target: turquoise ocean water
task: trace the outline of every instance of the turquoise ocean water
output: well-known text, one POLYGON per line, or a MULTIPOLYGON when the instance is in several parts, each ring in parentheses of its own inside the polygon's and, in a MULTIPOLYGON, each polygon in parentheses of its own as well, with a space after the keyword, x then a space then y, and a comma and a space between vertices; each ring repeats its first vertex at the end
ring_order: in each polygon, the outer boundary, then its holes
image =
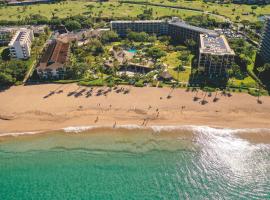
POLYGON ((201 127, 194 130, 186 130, 182 129, 166 131, 131 129, 112 130, 108 129, 90 130, 79 133, 65 132, 61 131, 40 135, 29 135, 7 138, 3 139, 0 143, 0 199, 47 199, 51 200, 58 199, 179 199, 270 199, 270 147, 266 144, 253 144, 234 135, 236 131, 225 129, 216 129, 201 127))

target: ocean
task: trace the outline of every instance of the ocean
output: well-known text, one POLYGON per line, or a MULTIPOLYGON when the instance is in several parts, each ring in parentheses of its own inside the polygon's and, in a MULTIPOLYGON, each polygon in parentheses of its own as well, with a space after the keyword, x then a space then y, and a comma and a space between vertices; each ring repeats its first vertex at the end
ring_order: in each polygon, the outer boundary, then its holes
POLYGON ((134 126, 126 126, 113 129, 106 127, 70 127, 62 130, 45 133, 13 133, 3 134, 0 138, 0 199, 4 200, 21 199, 19 200, 40 199, 50 200, 59 199, 131 199, 196 199, 270 199, 270 145, 266 143, 254 143, 239 137, 238 132, 246 132, 254 134, 270 130, 258 129, 223 129, 200 126, 181 126, 177 127, 169 126, 157 126, 144 129, 134 126))

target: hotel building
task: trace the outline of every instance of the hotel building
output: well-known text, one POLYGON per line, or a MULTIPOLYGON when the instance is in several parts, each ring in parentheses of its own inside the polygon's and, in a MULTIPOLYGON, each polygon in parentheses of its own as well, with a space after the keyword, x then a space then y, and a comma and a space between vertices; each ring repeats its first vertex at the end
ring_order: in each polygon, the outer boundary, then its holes
POLYGON ((223 75, 226 73, 226 69, 230 68, 234 60, 235 53, 230 47, 225 37, 219 34, 213 30, 206 29, 194 26, 188 24, 176 17, 173 17, 172 20, 167 21, 165 20, 127 21, 111 21, 111 29, 118 33, 121 36, 126 36, 128 30, 139 32, 145 32, 151 34, 162 35, 166 35, 170 36, 172 40, 176 42, 183 43, 190 39, 194 40, 198 49, 198 54, 199 56, 198 67, 207 74, 211 77, 223 75))
POLYGON ((258 52, 261 59, 262 59, 263 63, 270 63, 270 16, 269 16, 265 18, 265 24, 260 45, 259 52, 258 52))
POLYGON ((16 32, 9 44, 10 53, 12 58, 24 59, 28 59, 30 57, 31 53, 31 47, 32 41, 34 38, 33 31, 29 29, 23 28, 22 28, 16 32))
POLYGON ((119 36, 123 37, 127 35, 128 31, 139 32, 145 32, 149 34, 155 34, 159 36, 162 35, 166 35, 168 31, 168 25, 166 21, 162 20, 140 20, 138 21, 111 21, 111 29, 118 33, 119 36))
POLYGON ((234 52, 230 47, 224 35, 220 35, 214 34, 215 35, 207 34, 201 34, 200 37, 199 59, 198 64, 198 68, 206 74, 208 74, 210 77, 219 76, 226 74, 226 70, 230 68, 234 60, 235 53, 234 52))
POLYGON ((155 34, 158 36, 163 35, 167 35, 171 37, 174 41, 178 42, 183 43, 188 39, 193 39, 198 45, 200 38, 200 34, 210 34, 216 33, 212 30, 206 29, 194 26, 188 24, 176 17, 173 17, 172 20, 167 21, 165 20, 151 20, 129 21, 112 21, 111 24, 111 29, 118 33, 118 35, 122 37, 126 36, 127 33, 130 29, 130 31, 139 32, 145 32, 149 34, 155 34))
POLYGON ((167 35, 169 35, 175 42, 184 43, 186 40, 191 39, 195 41, 197 45, 200 43, 200 34, 216 34, 216 32, 212 30, 202 28, 190 25, 176 17, 173 17, 172 20, 168 21, 168 31, 167 35))
POLYGON ((65 66, 68 60, 69 52, 69 48, 70 46, 68 41, 62 40, 53 40, 48 45, 36 69, 39 76, 41 78, 47 79, 48 78, 56 78, 56 79, 60 78, 64 78, 64 76, 66 68, 65 66))

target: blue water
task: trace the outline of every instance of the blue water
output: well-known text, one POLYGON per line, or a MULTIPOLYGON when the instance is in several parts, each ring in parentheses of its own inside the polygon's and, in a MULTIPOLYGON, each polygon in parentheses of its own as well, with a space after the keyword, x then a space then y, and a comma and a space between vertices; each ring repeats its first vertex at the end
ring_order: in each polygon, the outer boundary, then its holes
POLYGON ((135 49, 129 49, 128 52, 132 53, 136 53, 138 51, 135 49))
POLYGON ((142 131, 142 130, 118 132, 103 129, 101 133, 94 133, 90 131, 82 134, 60 133, 47 134, 42 136, 29 136, 12 138, 0 142, 0 199, 51 199, 142 199, 270 199, 270 149, 268 145, 252 144, 244 140, 231 136, 224 132, 212 135, 212 131, 198 133, 194 136, 189 133, 175 133, 165 134, 142 131))

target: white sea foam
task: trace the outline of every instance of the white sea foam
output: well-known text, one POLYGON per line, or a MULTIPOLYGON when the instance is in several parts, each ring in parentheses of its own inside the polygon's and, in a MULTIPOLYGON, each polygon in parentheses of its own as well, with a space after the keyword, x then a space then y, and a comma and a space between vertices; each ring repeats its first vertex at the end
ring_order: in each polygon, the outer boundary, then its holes
POLYGON ((9 136, 15 136, 28 135, 32 135, 37 134, 42 132, 39 131, 34 131, 30 132, 16 132, 4 133, 0 133, 0 137, 9 136))
POLYGON ((98 128, 100 127, 98 126, 70 126, 72 127, 68 127, 61 129, 65 131, 63 132, 70 133, 77 133, 93 129, 98 128))
MULTIPOLYGON (((241 132, 250 132, 254 133, 259 132, 269 132, 270 134, 270 129, 266 128, 252 128, 234 129, 230 128, 214 127, 209 126, 189 125, 157 125, 147 126, 147 127, 134 124, 130 124, 126 125, 118 125, 114 128, 118 129, 120 128, 123 129, 131 130, 138 129, 151 130, 155 132, 170 131, 185 130, 192 131, 196 133, 212 134, 219 135, 223 136, 230 135, 241 132)), ((112 125, 93 125, 89 126, 73 126, 67 127, 60 129, 67 133, 78 133, 90 130, 104 128, 113 129, 112 125)), ((0 133, 0 137, 3 136, 10 136, 31 135, 40 133, 43 131, 34 131, 30 132, 16 132, 4 133, 0 133)))
MULTIPOLYGON (((202 132, 204 133, 224 135, 229 135, 241 132, 255 132, 253 133, 260 132, 270 132, 270 129, 266 128, 244 128, 238 129, 219 127, 204 126, 194 125, 158 125, 146 126, 148 127, 132 124, 128 124, 130 125, 118 125, 114 128, 130 129, 129 130, 135 129, 139 129, 152 130, 155 132, 169 131, 184 130, 188 130, 193 131, 198 133, 202 132)), ((113 128, 112 126, 106 125, 95 125, 91 126, 76 126, 68 127, 61 129, 68 133, 72 132, 77 133, 82 132, 93 129, 104 128, 113 128)))

